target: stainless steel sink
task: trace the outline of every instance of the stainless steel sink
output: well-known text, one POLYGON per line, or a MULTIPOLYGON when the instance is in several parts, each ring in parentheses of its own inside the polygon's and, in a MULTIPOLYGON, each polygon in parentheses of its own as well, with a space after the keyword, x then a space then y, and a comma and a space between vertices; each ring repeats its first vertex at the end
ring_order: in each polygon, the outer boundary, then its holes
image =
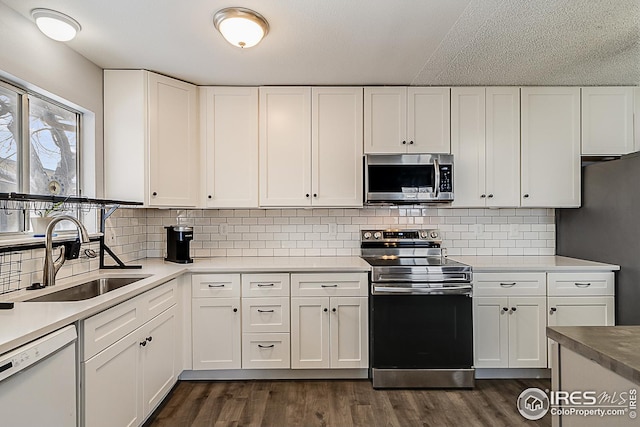
POLYGON ((29 302, 56 302, 77 301, 86 300, 109 292, 150 276, 148 275, 142 275, 133 277, 106 277, 92 280, 75 286, 50 293, 42 296, 27 300, 29 302))

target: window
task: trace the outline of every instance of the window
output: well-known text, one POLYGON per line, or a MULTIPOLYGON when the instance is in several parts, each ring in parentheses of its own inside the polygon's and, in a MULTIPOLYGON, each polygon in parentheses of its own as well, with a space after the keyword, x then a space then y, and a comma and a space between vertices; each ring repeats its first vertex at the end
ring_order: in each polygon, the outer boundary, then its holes
MULTIPOLYGON (((79 130, 81 115, 77 112, 58 103, 35 94, 29 93, 11 85, 0 82, 0 192, 6 193, 13 192, 47 195, 79 195, 79 130)), ((0 214, 0 232, 21 232, 29 230, 29 215, 38 214, 35 212, 1 209, 0 214)))

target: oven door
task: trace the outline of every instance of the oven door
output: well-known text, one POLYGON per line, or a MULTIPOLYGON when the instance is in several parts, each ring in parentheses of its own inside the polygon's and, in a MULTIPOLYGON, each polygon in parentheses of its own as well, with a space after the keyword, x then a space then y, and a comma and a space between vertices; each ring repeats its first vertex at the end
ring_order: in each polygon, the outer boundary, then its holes
POLYGON ((371 363, 373 368, 384 369, 470 369, 473 364, 473 340, 472 299, 469 295, 399 294, 380 294, 371 296, 371 363))
POLYGON ((449 202, 453 200, 453 168, 451 155, 410 155, 367 155, 365 169, 366 203, 373 203, 385 202, 390 203, 416 203, 434 201, 449 202))

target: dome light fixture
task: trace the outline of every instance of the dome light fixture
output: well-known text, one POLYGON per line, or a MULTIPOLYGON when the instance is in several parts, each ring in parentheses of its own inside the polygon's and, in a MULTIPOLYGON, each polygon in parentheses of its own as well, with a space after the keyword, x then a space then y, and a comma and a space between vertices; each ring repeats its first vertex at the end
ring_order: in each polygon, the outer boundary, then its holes
POLYGON ((259 43, 268 32, 269 28, 269 24, 263 16, 252 10, 240 7, 231 7, 222 9, 215 13, 213 21, 215 27, 229 43, 237 47, 244 48, 252 47, 259 43))
POLYGON ((41 8, 31 10, 31 14, 41 32, 53 40, 64 42, 72 40, 81 29, 80 24, 72 18, 60 12, 53 10, 41 8))

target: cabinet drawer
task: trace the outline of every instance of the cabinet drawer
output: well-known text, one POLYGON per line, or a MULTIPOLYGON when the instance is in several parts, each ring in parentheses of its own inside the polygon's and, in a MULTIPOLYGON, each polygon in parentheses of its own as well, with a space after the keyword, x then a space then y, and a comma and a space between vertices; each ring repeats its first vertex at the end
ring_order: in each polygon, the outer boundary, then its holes
POLYGON ((242 298, 242 327, 243 332, 289 332, 290 328, 289 297, 276 297, 274 298, 242 298))
POLYGON ((548 296, 584 296, 607 295, 614 295, 614 272, 608 272, 604 273, 548 273, 548 296))
POLYGON ((286 368, 290 368, 290 335, 287 333, 278 333, 258 334, 249 333, 243 334, 242 351, 242 369, 286 368))
POLYGON ((192 277, 192 297, 240 297, 240 274, 194 274, 192 277))
POLYGON ((145 314, 140 303, 142 297, 136 297, 93 316, 83 321, 83 333, 84 351, 83 360, 87 360, 109 346, 141 326, 145 321, 145 314))
POLYGON ((291 274, 291 296, 368 296, 368 278, 367 273, 329 273, 305 274, 291 274))
POLYGON ((288 273, 277 273, 275 274, 242 274, 242 296, 246 297, 289 296, 290 281, 288 273))
POLYGON ((144 305, 144 310, 145 322, 154 318, 176 303, 177 299, 177 280, 174 279, 141 295, 144 305))
POLYGON ((541 272, 539 273, 478 273, 474 274, 473 287, 474 296, 546 296, 546 273, 541 272))

